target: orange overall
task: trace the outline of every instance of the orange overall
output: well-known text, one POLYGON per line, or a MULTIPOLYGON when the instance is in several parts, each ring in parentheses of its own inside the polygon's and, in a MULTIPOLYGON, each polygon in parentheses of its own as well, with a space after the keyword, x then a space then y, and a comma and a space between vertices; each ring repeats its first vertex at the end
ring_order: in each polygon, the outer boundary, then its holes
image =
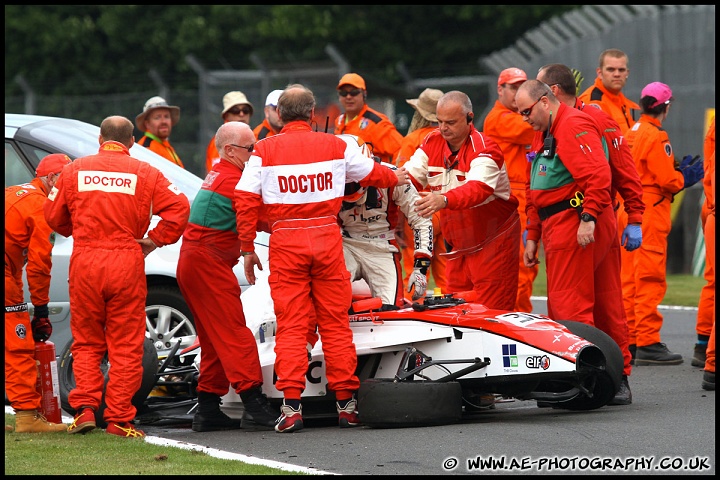
POLYGON ((684 188, 684 179, 682 173, 675 170, 675 159, 667 132, 661 128, 661 121, 644 113, 640 119, 626 134, 643 187, 643 198, 645 209, 642 225, 642 245, 638 249, 631 252, 623 251, 621 275, 624 305, 628 322, 630 343, 642 347, 660 342, 660 332, 663 320, 658 308, 666 292, 667 238, 671 229, 671 203, 674 195, 684 188))
POLYGON ((184 168, 183 163, 168 140, 161 140, 157 137, 149 132, 144 132, 144 136, 139 139, 137 143, 147 148, 174 163, 184 168))
POLYGON ((639 105, 625 97, 623 93, 614 94, 608 91, 604 86, 601 78, 596 78, 594 84, 584 91, 578 98, 587 105, 595 105, 610 115, 619 125, 623 134, 636 123, 635 122, 633 110, 640 110, 639 105))
MULTIPOLYGON (((702 184, 710 194, 709 202, 710 206, 704 229, 707 255, 707 261, 713 265, 715 262, 715 229, 716 225, 715 212, 715 186, 716 182, 715 171, 715 153, 714 151, 709 155, 708 168, 702 184)), ((714 322, 715 307, 713 301, 712 316, 713 320, 706 353, 706 362, 703 370, 715 373, 715 320, 714 322)), ((714 133, 714 119, 712 129, 714 133)))
POLYGON ((335 134, 348 134, 355 135, 362 139, 364 142, 372 145, 372 151, 374 155, 379 156, 382 161, 394 164, 393 156, 400 148, 403 137, 392 123, 387 116, 371 108, 366 104, 355 118, 346 121, 346 114, 342 114, 338 116, 335 122, 335 134))
MULTIPOLYGON (((518 113, 506 107, 497 99, 484 122, 483 131, 494 139, 498 144, 503 152, 511 187, 512 194, 518 199, 519 205, 518 209, 520 217, 521 233, 524 232, 527 222, 526 207, 525 186, 527 179, 527 170, 528 160, 526 156, 529 152, 535 133, 530 124, 526 123, 518 113)), ((515 310, 525 312, 532 312, 531 296, 534 281, 537 276, 539 268, 538 266, 526 267, 523 260, 524 246, 521 241, 519 252, 519 273, 517 298, 515 310)))
MULTIPOLYGON (((706 282, 701 291, 697 314, 696 331, 698 335, 709 336, 714 324, 715 288, 714 259, 710 260, 708 256, 709 252, 706 239, 706 253, 704 274, 704 278, 706 282)), ((715 144, 715 118, 713 117, 710 127, 706 135, 704 143, 703 153, 705 176, 703 182, 705 197, 701 212, 701 219, 704 230, 706 228, 708 215, 710 214, 711 208, 714 212, 714 195, 711 190, 709 170, 710 170, 710 161, 714 162, 715 144)), ((714 236, 714 228, 712 232, 714 236)))
POLYGON ((23 266, 25 266, 32 305, 47 305, 49 301, 50 278, 52 262, 51 257, 53 232, 44 219, 43 208, 48 194, 40 178, 35 178, 30 183, 6 188, 5 195, 5 384, 8 399, 15 410, 39 410, 41 406, 41 395, 36 391, 37 371, 35 357, 35 343, 33 339, 27 305, 24 300, 23 281, 23 266))

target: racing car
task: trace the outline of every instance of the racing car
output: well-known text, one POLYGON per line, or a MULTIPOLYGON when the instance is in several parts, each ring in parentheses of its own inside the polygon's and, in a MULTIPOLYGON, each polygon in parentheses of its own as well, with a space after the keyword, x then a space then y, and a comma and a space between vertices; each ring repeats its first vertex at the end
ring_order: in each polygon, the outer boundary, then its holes
MULTIPOLYGON (((607 405, 619 389, 623 366, 622 354, 616 343, 606 334, 593 326, 573 321, 554 321, 540 314, 495 310, 475 301, 474 291, 452 294, 436 293, 397 310, 381 311, 381 299, 356 297, 349 317, 358 359, 356 372, 361 382, 357 398, 361 424, 374 428, 415 427, 455 423, 504 399, 535 400, 546 406, 571 410, 593 410, 607 405)), ((180 350, 180 341, 157 369, 152 358, 157 358, 151 342, 146 342, 145 382, 134 398, 140 418, 149 423, 162 419, 161 409, 171 405, 186 405, 190 414, 195 405, 200 346, 196 342, 180 350), (175 396, 151 395, 158 388, 176 392, 175 396)), ((334 395, 327 388, 321 338, 311 351, 302 402, 304 418, 337 417, 334 395)), ((279 409, 283 396, 275 387, 275 321, 256 312, 248 316, 248 324, 255 332, 264 381, 263 391, 279 409)), ((61 393, 70 391, 71 361, 61 365, 61 393)), ((224 403, 241 403, 240 396, 231 390, 223 399, 224 403)), ((65 394, 61 396, 63 408, 71 413, 65 394)))

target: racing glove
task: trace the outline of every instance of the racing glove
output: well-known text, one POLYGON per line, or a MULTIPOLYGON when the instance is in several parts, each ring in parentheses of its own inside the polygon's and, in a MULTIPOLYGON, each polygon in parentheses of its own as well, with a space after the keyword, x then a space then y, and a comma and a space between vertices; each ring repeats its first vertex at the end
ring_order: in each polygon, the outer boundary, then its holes
POLYGON ((625 228, 622 234, 621 241, 621 245, 623 245, 627 251, 632 251, 640 247, 642 243, 642 233, 641 226, 637 224, 628 224, 625 228))
POLYGON ((49 319, 49 310, 47 305, 42 305, 40 306, 35 306, 34 311, 33 318, 31 322, 31 327, 33 338, 36 342, 44 342, 48 340, 52 333, 52 325, 49 319))
POLYGON ((684 178, 684 190, 692 186, 696 183, 704 178, 704 171, 703 162, 699 161, 700 156, 686 155, 681 162, 678 169, 682 174, 684 178))
POLYGON ((414 269, 408 280, 408 292, 412 292, 412 299, 417 300, 425 296, 427 289, 427 271, 431 263, 428 258, 416 258, 414 261, 414 269))

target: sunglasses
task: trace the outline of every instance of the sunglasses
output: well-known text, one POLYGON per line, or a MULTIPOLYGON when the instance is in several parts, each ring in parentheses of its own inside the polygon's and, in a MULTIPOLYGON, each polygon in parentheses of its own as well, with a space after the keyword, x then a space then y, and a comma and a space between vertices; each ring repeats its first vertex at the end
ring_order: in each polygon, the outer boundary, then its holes
POLYGON ((528 108, 524 110, 519 112, 520 115, 526 118, 530 116, 534 107, 538 104, 543 97, 546 97, 546 94, 542 94, 540 98, 528 108))
POLYGON ((252 113, 250 109, 246 107, 242 108, 235 106, 226 112, 234 115, 238 115, 241 113, 247 115, 252 113))
POLYGON ((362 93, 362 89, 354 89, 352 90, 342 90, 338 91, 338 95, 343 97, 352 96, 356 96, 362 93))
POLYGON ((244 149, 248 151, 250 153, 252 153, 254 149, 254 144, 252 144, 248 146, 242 146, 235 144, 227 144, 229 145, 238 148, 244 149))

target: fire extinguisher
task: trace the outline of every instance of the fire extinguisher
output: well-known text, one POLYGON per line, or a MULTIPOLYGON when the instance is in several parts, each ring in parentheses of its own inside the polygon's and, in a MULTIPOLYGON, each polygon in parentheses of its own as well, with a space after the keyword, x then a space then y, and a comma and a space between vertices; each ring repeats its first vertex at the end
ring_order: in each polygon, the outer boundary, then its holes
POLYGON ((38 372, 36 389, 41 395, 41 412, 49 422, 56 423, 62 423, 62 417, 60 403, 59 380, 56 356, 56 352, 54 343, 49 341, 35 343, 35 356, 38 372))

